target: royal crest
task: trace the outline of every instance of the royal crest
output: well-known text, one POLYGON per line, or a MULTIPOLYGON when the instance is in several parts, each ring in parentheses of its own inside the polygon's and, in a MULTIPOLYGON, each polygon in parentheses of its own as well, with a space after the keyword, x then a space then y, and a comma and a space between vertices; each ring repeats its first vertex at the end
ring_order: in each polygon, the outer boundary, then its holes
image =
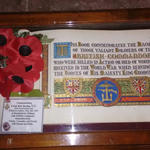
POLYGON ((67 94, 72 97, 76 96, 81 90, 82 88, 82 83, 81 79, 71 78, 69 79, 65 79, 64 82, 64 88, 67 94))
POLYGON ((131 78, 132 85, 135 92, 140 96, 141 96, 145 93, 148 88, 148 81, 147 77, 133 77, 135 78, 131 78))

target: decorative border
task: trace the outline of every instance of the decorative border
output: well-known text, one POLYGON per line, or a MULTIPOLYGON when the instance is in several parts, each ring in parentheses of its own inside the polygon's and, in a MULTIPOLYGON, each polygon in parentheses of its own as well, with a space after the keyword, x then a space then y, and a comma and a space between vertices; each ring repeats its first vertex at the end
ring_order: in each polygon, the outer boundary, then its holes
MULTIPOLYGON (((150 103, 150 78, 148 77, 140 77, 136 76, 138 77, 124 78, 85 78, 81 80, 79 80, 81 78, 68 78, 70 80, 73 79, 73 80, 78 79, 81 83, 82 80, 82 87, 76 94, 72 96, 69 92, 64 85, 64 84, 67 79, 67 78, 57 79, 55 79, 54 84, 54 89, 58 89, 54 93, 54 101, 56 106, 68 106, 72 105, 77 106, 97 106, 101 105, 106 106, 110 106, 114 105, 114 104, 119 106, 124 105, 149 105, 150 103), (103 80, 108 80, 113 82, 117 86, 119 90, 119 94, 117 100, 113 103, 110 105, 105 105, 99 101, 96 97, 95 92, 96 85, 103 80), (145 87, 144 92, 140 93, 138 93, 135 89, 135 87, 133 87, 132 82, 134 79, 139 80, 141 79, 145 82, 143 83, 145 87), (58 91, 61 93, 56 92, 58 91)), ((137 86, 139 86, 138 83, 137 86)))

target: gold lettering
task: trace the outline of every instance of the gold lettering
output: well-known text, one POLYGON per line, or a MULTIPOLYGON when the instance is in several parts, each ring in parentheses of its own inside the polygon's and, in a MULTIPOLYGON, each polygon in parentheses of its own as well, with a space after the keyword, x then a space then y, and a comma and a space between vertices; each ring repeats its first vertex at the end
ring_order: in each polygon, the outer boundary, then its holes
POLYGON ((137 42, 138 46, 142 46, 142 43, 141 42, 137 42))
POLYGON ((119 52, 119 49, 117 48, 115 48, 115 52, 119 52))
POLYGON ((90 75, 94 75, 94 71, 92 70, 90 70, 90 75))
POLYGON ((112 101, 112 93, 108 93, 111 92, 116 93, 117 95, 117 91, 112 89, 110 89, 108 88, 112 86, 111 85, 107 83, 103 83, 105 84, 100 85, 100 87, 104 87, 106 89, 99 89, 99 91, 105 92, 105 97, 103 93, 102 95, 102 101, 112 101))
POLYGON ((100 71, 100 74, 103 75, 104 75, 104 71, 100 71))
POLYGON ((57 45, 57 55, 60 56, 67 56, 67 49, 68 45, 57 45))

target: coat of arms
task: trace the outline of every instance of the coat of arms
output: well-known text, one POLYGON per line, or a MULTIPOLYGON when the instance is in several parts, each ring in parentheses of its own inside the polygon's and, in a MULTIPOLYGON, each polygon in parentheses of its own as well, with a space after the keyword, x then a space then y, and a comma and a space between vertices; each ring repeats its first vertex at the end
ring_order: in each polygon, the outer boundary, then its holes
POLYGON ((140 96, 141 96, 145 93, 148 88, 148 82, 146 77, 136 77, 132 78, 132 85, 135 92, 136 90, 136 93, 140 96))
POLYGON ((78 95, 81 90, 82 88, 82 83, 81 79, 71 78, 68 79, 68 78, 64 80, 64 88, 67 94, 72 97, 77 96, 77 93, 78 95))

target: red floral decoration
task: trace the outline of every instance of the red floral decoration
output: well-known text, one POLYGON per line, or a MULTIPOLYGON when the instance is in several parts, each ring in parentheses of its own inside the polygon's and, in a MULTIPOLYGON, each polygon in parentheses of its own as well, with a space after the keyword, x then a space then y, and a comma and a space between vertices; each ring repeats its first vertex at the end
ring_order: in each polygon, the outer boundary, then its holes
POLYGON ((42 45, 39 39, 34 36, 29 35, 24 38, 22 37, 18 37, 14 36, 12 29, 0 29, 0 92, 2 96, 6 97, 8 101, 11 93, 12 92, 21 92, 25 93, 29 92, 33 89, 34 85, 34 82, 38 80, 40 77, 40 71, 42 71, 44 66, 43 60, 41 57, 42 49, 42 45))
MULTIPOLYGON (((12 60, 14 60, 16 60, 14 58, 12 59, 12 58, 11 54, 8 60, 9 47, 8 44, 12 41, 16 39, 16 38, 13 33, 12 29, 0 29, 0 61, 6 61, 7 58, 7 62, 11 63, 12 60)), ((1 63, 0 65, 2 65, 1 63)))
POLYGON ((38 80, 40 76, 40 71, 42 71, 44 67, 43 59, 39 56, 40 57, 37 57, 34 61, 32 60, 33 61, 28 61, 24 62, 25 70, 28 74, 34 75, 33 78, 34 82, 38 80))

